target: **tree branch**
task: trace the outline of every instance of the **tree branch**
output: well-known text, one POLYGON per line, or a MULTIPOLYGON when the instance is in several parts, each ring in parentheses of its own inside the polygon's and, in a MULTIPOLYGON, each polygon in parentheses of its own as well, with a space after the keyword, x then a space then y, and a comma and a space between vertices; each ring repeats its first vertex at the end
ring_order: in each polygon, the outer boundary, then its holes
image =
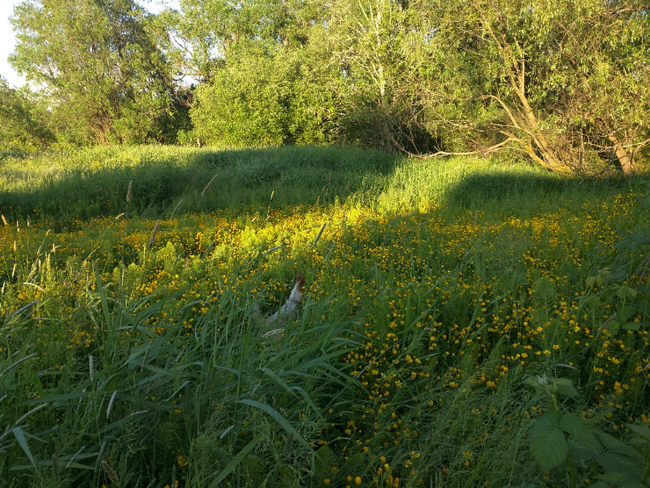
POLYGON ((441 157, 454 156, 484 155, 499 151, 505 147, 509 143, 514 141, 517 142, 521 142, 517 139, 508 138, 506 140, 487 148, 474 151, 462 152, 453 152, 439 151, 435 153, 427 154, 417 154, 410 152, 402 147, 393 139, 393 141, 400 150, 412 157, 420 160, 433 159, 441 157))

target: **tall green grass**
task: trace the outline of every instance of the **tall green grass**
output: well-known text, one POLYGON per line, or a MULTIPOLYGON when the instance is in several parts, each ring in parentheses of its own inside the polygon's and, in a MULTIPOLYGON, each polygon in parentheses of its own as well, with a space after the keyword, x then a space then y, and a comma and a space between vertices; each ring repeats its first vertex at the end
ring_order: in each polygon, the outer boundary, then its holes
POLYGON ((557 197, 570 201, 572 191, 581 199, 589 195, 608 194, 628 185, 624 180, 585 181, 554 175, 526 165, 464 158, 430 161, 414 161, 400 156, 353 148, 287 147, 258 150, 223 151, 172 147, 143 146, 130 148, 91 148, 70 154, 58 153, 8 155, 0 160, 0 207, 6 218, 13 220, 50 221, 55 225, 102 216, 116 216, 128 209, 132 215, 147 218, 170 218, 176 208, 176 215, 233 208, 262 210, 269 205, 281 207, 289 205, 312 204, 330 205, 336 202, 350 201, 384 210, 416 208, 420 204, 444 201, 446 205, 463 208, 496 204, 495 210, 508 206, 517 209, 521 199, 531 197, 534 201, 545 202, 557 197), (132 181, 132 205, 125 206, 126 191, 132 181), (214 179, 208 191, 201 191, 214 179))
POLYGON ((61 153, 7 157, 0 161, 0 204, 6 217, 12 219, 51 219, 54 223, 122 213, 129 184, 132 180, 132 215, 153 218, 170 217, 177 205, 180 213, 212 211, 216 209, 233 207, 260 208, 266 206, 273 192, 272 205, 280 206, 319 202, 325 205, 347 198, 351 194, 372 189, 377 181, 390 173, 402 158, 378 152, 349 148, 306 148, 288 147, 263 150, 216 151, 207 149, 152 147, 124 148, 93 148, 71 154, 61 153), (214 181, 208 192, 201 192, 214 177, 214 181))
MULTIPOLYGON (((553 404, 525 383, 532 377, 564 377, 578 387, 579 396, 561 401, 560 408, 585 416, 590 425, 627 441, 626 423, 647 423, 649 378, 647 260, 650 245, 647 180, 583 181, 549 175, 527 166, 472 159, 416 161, 346 148, 286 148, 264 151, 220 152, 171 148, 88 150, 77 154, 13 157, 0 163, 18 177, 4 182, 2 212, 9 225, 0 227, 0 483, 21 486, 279 486, 359 486, 564 486, 570 482, 564 466, 546 472, 531 455, 527 438, 535 420, 553 404), (269 334, 252 316, 252 303, 258 303, 263 314, 271 314, 285 301, 298 269, 308 276, 301 316, 280 334, 269 334), (628 320, 596 332, 613 312, 624 314, 635 308, 628 320), (99 210, 85 211, 98 195, 102 198, 99 210), (160 219, 159 231, 149 247, 151 232, 160 219), (131 202, 125 201, 129 181, 133 181, 131 202), (201 199, 201 193, 217 172, 217 178, 201 199), (273 174, 265 181, 253 179, 259 174, 273 174)), ((577 468, 583 485, 603 472, 593 458, 577 468)))

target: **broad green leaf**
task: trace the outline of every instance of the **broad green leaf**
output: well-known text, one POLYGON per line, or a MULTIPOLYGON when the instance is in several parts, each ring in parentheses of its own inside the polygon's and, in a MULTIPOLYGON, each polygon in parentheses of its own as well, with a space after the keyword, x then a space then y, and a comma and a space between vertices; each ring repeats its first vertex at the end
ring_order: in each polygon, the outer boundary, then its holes
POLYGON ((602 475, 597 476, 598 479, 602 481, 616 485, 619 485, 625 481, 625 478, 622 473, 614 472, 610 472, 602 475))
POLYGON ((566 413, 561 416, 560 421, 560 426, 564 431, 570 435, 574 435, 579 432, 587 429, 585 420, 577 415, 570 413, 566 413))
POLYGON ((626 424, 626 427, 630 430, 644 437, 649 440, 650 440, 650 429, 646 426, 639 425, 633 424, 626 424))
POLYGON ((637 309, 634 305, 626 305, 618 308, 617 313, 617 317, 621 323, 625 322, 636 313, 637 309))
POLYGON ((620 298, 625 299, 629 296, 630 297, 635 297, 637 293, 637 291, 633 288, 632 288, 625 286, 619 286, 617 289, 616 293, 620 298))
POLYGON ((630 321, 623 324, 621 327, 626 330, 639 330, 641 323, 639 322, 630 321))
POLYGON ((637 460, 639 462, 643 462, 644 458, 638 451, 610 435, 602 432, 600 432, 599 435, 600 440, 603 445, 608 451, 621 454, 633 459, 637 460))
POLYGON ((648 488, 646 487, 648 486, 640 481, 635 480, 631 481, 628 481, 620 484, 620 488, 648 488))
POLYGON ((569 448, 564 435, 560 426, 560 418, 557 412, 546 413, 535 422, 529 436, 529 444, 532 455, 542 466, 545 471, 559 466, 566 458, 569 452, 569 448))
POLYGON ((569 446, 575 460, 589 461, 595 459, 598 455, 602 453, 602 447, 593 433, 588 431, 583 431, 578 433, 568 441, 569 446))
POLYGON ((578 392, 572 384, 571 380, 564 378, 551 378, 550 380, 555 389, 556 392, 561 395, 567 396, 572 398, 578 396, 578 392))
POLYGON ((598 478, 610 483, 614 483, 620 486, 625 482, 631 482, 639 480, 643 473, 643 466, 630 458, 616 453, 605 453, 607 454, 597 456, 596 461, 600 464, 604 471, 598 478))
POLYGON ((594 483, 589 485, 590 488, 610 488, 610 485, 602 481, 599 480, 594 483))

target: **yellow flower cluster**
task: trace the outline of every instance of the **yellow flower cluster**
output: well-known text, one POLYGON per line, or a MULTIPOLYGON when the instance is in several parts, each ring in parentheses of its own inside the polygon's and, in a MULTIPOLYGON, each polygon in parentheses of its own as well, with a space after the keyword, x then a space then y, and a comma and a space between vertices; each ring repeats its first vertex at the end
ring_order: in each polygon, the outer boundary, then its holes
MULTIPOLYGON (((356 318, 356 333, 364 338, 359 347, 347 351, 343 362, 359 393, 359 413, 330 411, 336 422, 321 431, 319 445, 335 444, 349 456, 359 453, 381 460, 378 475, 396 487, 401 481, 377 449, 401 446, 409 455, 401 461, 401 470, 411 477, 410 467, 417 463, 421 425, 403 420, 405 399, 412 399, 418 409, 435 408, 435 392, 476 388, 493 395, 512 370, 552 364, 569 372, 581 367, 583 386, 595 391, 601 402, 622 410, 650 379, 648 359, 638 352, 650 345, 647 330, 601 331, 600 327, 615 311, 615 302, 602 300, 586 288, 585 279, 605 263, 618 259, 616 223, 623 222, 633 206, 634 193, 618 196, 612 206, 600 201, 541 215, 488 218, 480 211, 450 216, 432 204, 418 212, 387 215, 361 206, 311 207, 271 210, 267 217, 227 210, 162 222, 150 249, 154 221, 105 218, 78 224, 78 230, 50 234, 43 228, 0 227, 0 268, 5 274, 1 298, 3 309, 15 312, 35 300, 44 305, 30 316, 38 328, 46 312, 50 321, 74 316, 96 289, 95 268, 113 296, 137 300, 149 296, 179 292, 143 325, 156 333, 172 320, 181 320, 187 335, 201 333, 198 317, 208 312, 208 300, 227 292, 239 294, 242 307, 250 297, 268 300, 273 308, 285 300, 297 270, 306 274, 305 303, 321 302, 334 295, 346 297, 348 315, 356 318), (427 393, 427 404, 419 405, 417 396, 427 393)), ((69 348, 101 347, 101 322, 83 315, 61 331, 69 348)), ((464 451, 464 464, 470 466, 475 459, 472 452, 464 451)), ((363 484, 362 477, 347 477, 348 484, 363 484)), ((45 334, 37 340, 45 347, 49 336, 45 334)), ((180 456, 177 462, 182 468, 188 463, 180 456)), ((230 312, 217 309, 218 318, 230 312)), ((335 483, 333 478, 324 478, 324 484, 335 483)), ((311 317, 315 323, 329 318, 311 317)))

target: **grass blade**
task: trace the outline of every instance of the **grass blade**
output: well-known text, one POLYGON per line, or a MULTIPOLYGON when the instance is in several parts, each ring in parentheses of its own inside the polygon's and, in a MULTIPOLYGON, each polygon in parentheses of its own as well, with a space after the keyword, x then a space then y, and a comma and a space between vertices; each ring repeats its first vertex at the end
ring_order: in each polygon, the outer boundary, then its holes
POLYGON ((221 485, 220 484, 243 460, 254 447, 265 437, 266 433, 260 433, 245 446, 229 463, 226 467, 220 474, 209 486, 209 488, 214 488, 221 485))
POLYGON ((277 421, 286 432, 293 435, 304 447, 311 451, 312 449, 310 445, 281 414, 270 406, 253 400, 244 399, 239 401, 239 402, 259 409, 267 413, 272 418, 277 421))
POLYGON ((23 431, 20 427, 14 427, 12 431, 18 442, 21 447, 35 468, 36 466, 35 461, 28 444, 23 431))

